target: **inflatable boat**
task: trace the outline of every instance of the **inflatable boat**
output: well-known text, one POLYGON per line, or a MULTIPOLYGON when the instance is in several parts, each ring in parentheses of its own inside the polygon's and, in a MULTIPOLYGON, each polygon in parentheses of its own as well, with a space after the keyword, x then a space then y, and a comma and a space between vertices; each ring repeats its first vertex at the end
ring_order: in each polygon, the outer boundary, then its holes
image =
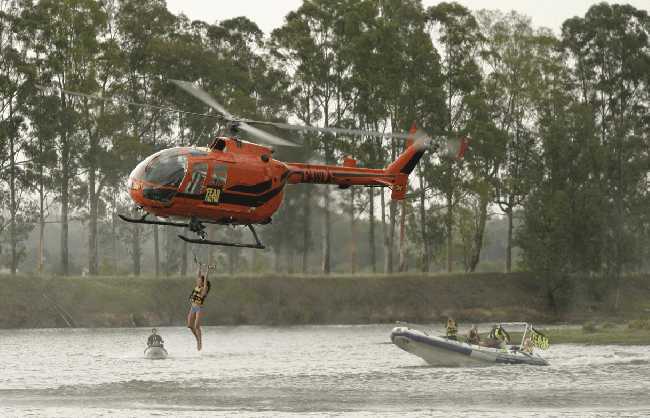
POLYGON ((161 346, 150 346, 145 349, 144 354, 146 358, 151 359, 165 359, 168 355, 168 354, 165 348, 161 346))
POLYGON ((534 347, 541 348, 548 348, 548 338, 536 330, 529 323, 505 323, 498 326, 523 328, 522 341, 520 345, 503 344, 499 347, 490 347, 479 344, 471 344, 467 342, 440 336, 430 335, 423 331, 405 326, 398 326, 393 329, 390 336, 392 342, 400 348, 423 359, 429 364, 434 366, 451 367, 476 366, 495 364, 518 364, 544 366, 549 363, 533 351, 534 347))

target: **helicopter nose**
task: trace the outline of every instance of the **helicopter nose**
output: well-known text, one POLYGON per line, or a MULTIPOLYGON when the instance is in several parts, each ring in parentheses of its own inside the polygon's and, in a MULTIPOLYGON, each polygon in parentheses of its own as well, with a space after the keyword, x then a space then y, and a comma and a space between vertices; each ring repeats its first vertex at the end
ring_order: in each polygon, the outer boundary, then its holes
POLYGON ((138 206, 142 207, 146 206, 145 199, 143 194, 144 186, 141 180, 136 179, 133 175, 130 175, 127 184, 128 192, 133 202, 138 206))

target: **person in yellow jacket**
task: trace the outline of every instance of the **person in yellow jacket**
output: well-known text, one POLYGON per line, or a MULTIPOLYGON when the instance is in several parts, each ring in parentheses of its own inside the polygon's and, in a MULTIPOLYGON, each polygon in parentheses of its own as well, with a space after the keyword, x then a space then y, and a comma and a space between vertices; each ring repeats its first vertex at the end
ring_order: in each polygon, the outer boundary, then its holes
POLYGON ((209 271, 209 267, 204 275, 202 271, 202 266, 200 263, 195 286, 189 298, 190 302, 190 309, 187 318, 187 325, 190 329, 195 337, 197 342, 197 350, 202 350, 202 335, 200 325, 204 303, 211 286, 210 282, 207 278, 209 271))
POLYGON ((446 335, 447 339, 456 340, 457 340, 457 325, 455 320, 451 318, 448 318, 447 323, 446 331, 446 335))
POLYGON ((494 325, 489 334, 485 346, 496 348, 507 348, 507 345, 510 344, 511 340, 510 336, 506 330, 500 325, 494 325))

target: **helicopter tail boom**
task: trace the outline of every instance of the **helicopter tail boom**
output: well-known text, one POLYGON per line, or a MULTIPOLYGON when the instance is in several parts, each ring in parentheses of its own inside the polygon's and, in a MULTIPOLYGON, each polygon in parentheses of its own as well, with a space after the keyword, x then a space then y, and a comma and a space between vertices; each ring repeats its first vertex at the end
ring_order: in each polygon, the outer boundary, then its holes
POLYGON ((391 198, 395 200, 401 200, 405 198, 409 175, 417 164, 426 150, 428 145, 425 141, 416 141, 409 146, 398 158, 384 169, 370 169, 357 167, 355 159, 348 157, 344 160, 344 164, 340 166, 294 163, 287 164, 290 171, 288 181, 293 184, 302 183, 335 184, 342 188, 347 188, 354 185, 382 187, 389 187, 392 191, 391 198))

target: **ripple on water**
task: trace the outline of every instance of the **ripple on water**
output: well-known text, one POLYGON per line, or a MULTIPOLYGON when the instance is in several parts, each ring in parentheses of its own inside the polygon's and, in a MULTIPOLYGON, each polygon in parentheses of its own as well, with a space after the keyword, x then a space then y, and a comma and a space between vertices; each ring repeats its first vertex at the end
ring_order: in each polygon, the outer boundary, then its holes
POLYGON ((498 366, 474 368, 435 368, 387 343, 391 325, 271 328, 263 327, 205 327, 204 352, 195 352, 192 335, 184 328, 160 328, 170 355, 169 359, 154 362, 143 358, 142 352, 149 329, 0 331, 0 353, 3 371, 0 375, 0 416, 48 415, 52 416, 104 416, 267 416, 274 413, 289 415, 422 416, 503 416, 503 407, 519 416, 609 416, 625 411, 624 416, 644 416, 650 409, 650 348, 641 347, 557 345, 544 354, 551 364, 547 367, 519 366, 498 366))

